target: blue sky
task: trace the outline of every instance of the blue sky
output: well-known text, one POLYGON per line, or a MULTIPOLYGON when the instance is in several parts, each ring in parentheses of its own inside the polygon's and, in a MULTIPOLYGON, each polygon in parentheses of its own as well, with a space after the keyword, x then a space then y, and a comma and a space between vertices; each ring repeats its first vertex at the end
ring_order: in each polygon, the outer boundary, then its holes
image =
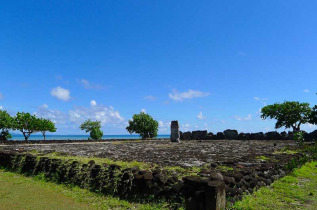
MULTIPOLYGON (((7 110, 12 114, 18 111, 25 111, 53 119, 57 124, 57 134, 83 134, 78 128, 80 123, 89 118, 102 120, 104 134, 126 134, 125 127, 132 115, 144 110, 160 122, 160 134, 168 134, 170 120, 179 120, 182 130, 208 129, 213 132, 221 131, 230 128, 245 132, 274 130, 274 121, 260 119, 258 110, 265 105, 288 100, 308 102, 312 105, 317 104, 317 84, 317 28, 316 1, 273 0, 225 1, 166 1, 162 0, 142 1, 135 0, 109 1, 81 1, 3 1, 0 6, 0 108, 7 110)), ((317 126, 305 125, 304 130, 314 130, 317 126)))

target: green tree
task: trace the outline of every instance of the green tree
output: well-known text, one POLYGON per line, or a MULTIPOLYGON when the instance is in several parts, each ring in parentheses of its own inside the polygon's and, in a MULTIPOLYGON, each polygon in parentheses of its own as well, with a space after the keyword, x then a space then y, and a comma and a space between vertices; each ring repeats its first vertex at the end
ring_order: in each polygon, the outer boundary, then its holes
POLYGON ((39 130, 42 134, 45 141, 46 139, 46 134, 47 130, 49 132, 56 132, 56 128, 54 123, 49 119, 39 118, 37 124, 38 128, 38 132, 39 130))
POLYGON ((126 128, 127 130, 130 134, 135 133, 139 134, 142 138, 143 139, 153 138, 157 136, 158 128, 158 122, 155 120, 148 114, 142 112, 139 114, 134 114, 132 120, 129 120, 129 124, 126 128))
POLYGON ((313 124, 317 124, 317 105, 315 105, 312 110, 312 112, 310 118, 310 122, 309 123, 313 124))
POLYGON ((89 119, 80 125, 80 129, 83 130, 85 130, 86 133, 90 132, 90 138, 94 140, 102 139, 103 133, 101 129, 101 122, 99 121, 92 121, 89 119))
POLYGON ((34 115, 29 114, 31 113, 18 112, 14 118, 13 116, 13 124, 12 128, 15 130, 17 130, 21 131, 25 139, 25 141, 27 141, 31 134, 39 131, 39 122, 38 118, 34 115))
POLYGON ((292 128, 294 133, 300 131, 300 126, 303 124, 308 123, 311 121, 311 117, 312 109, 309 105, 309 103, 301 103, 294 101, 286 101, 283 103, 277 103, 263 107, 261 111, 261 118, 264 119, 269 118, 278 120, 276 121, 275 128, 277 129, 283 127, 288 128, 292 128))
POLYGON ((13 120, 11 116, 4 110, 0 110, 0 141, 5 141, 13 137, 11 135, 8 130, 12 128, 12 124, 13 120))

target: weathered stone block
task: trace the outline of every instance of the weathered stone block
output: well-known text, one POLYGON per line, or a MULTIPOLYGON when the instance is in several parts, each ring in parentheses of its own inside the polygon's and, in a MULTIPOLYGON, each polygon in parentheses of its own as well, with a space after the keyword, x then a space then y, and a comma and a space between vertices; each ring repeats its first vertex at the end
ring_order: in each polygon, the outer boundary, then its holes
POLYGON ((207 130, 204 130, 200 131, 193 131, 192 134, 192 139, 199 140, 203 140, 207 139, 207 130))
POLYGON ((205 209, 208 210, 218 210, 225 209, 226 205, 226 200, 225 185, 223 182, 219 181, 210 181, 207 186, 205 192, 205 209))
POLYGON ((172 142, 180 142, 180 134, 178 121, 172 121, 171 124, 171 134, 170 138, 172 142))
POLYGON ((229 140, 238 139, 238 134, 237 130, 232 130, 228 129, 224 131, 225 139, 231 139, 229 140))
POLYGON ((192 133, 188 131, 189 132, 184 132, 183 134, 183 138, 181 139, 186 140, 191 140, 192 138, 192 133))

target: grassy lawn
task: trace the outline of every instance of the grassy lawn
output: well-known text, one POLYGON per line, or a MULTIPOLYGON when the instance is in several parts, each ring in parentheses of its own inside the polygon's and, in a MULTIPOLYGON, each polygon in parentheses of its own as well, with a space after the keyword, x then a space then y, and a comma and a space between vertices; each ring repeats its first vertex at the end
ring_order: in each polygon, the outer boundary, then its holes
POLYGON ((157 203, 145 204, 133 203, 110 196, 103 196, 78 187, 69 187, 65 185, 60 185, 53 183, 47 182, 39 177, 27 177, 17 174, 0 170, 0 209, 94 209, 98 208, 99 209, 164 209, 167 205, 163 202, 159 204, 157 203))
POLYGON ((254 194, 245 196, 242 201, 236 202, 232 209, 309 209, 313 210, 317 209, 317 162, 310 162, 312 163, 307 163, 299 169, 295 169, 293 173, 281 179, 276 181, 269 187, 265 187, 261 188, 256 192, 254 194))

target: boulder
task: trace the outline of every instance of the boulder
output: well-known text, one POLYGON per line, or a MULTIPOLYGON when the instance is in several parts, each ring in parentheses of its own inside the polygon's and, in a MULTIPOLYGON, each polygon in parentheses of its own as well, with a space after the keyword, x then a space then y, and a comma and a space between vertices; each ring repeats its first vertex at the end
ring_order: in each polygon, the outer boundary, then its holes
POLYGON ((254 140, 265 140, 265 136, 263 132, 260 132, 252 134, 254 135, 254 140))
POLYGON ((204 130, 200 131, 193 131, 192 134, 192 138, 195 140, 203 140, 207 139, 207 130, 204 130))
POLYGON ((232 130, 228 129, 224 131, 225 139, 230 139, 230 140, 234 139, 238 139, 238 134, 237 130, 232 130))
POLYGON ((189 132, 184 132, 182 136, 184 137, 181 139, 186 140, 191 140, 192 138, 192 133, 188 131, 189 132))
POLYGON ((239 133, 238 138, 240 140, 246 140, 246 137, 244 133, 239 133))
POLYGON ((268 132, 265 134, 266 140, 281 140, 281 135, 276 131, 270 131, 272 132, 268 132))
POLYGON ((222 132, 218 132, 217 135, 216 135, 218 140, 221 140, 225 138, 225 136, 222 132))
POLYGON ((306 141, 317 141, 317 130, 313 131, 314 132, 304 134, 304 137, 306 141))
POLYGON ((209 140, 212 140, 214 135, 213 134, 212 132, 209 132, 207 136, 208 141, 209 140))

